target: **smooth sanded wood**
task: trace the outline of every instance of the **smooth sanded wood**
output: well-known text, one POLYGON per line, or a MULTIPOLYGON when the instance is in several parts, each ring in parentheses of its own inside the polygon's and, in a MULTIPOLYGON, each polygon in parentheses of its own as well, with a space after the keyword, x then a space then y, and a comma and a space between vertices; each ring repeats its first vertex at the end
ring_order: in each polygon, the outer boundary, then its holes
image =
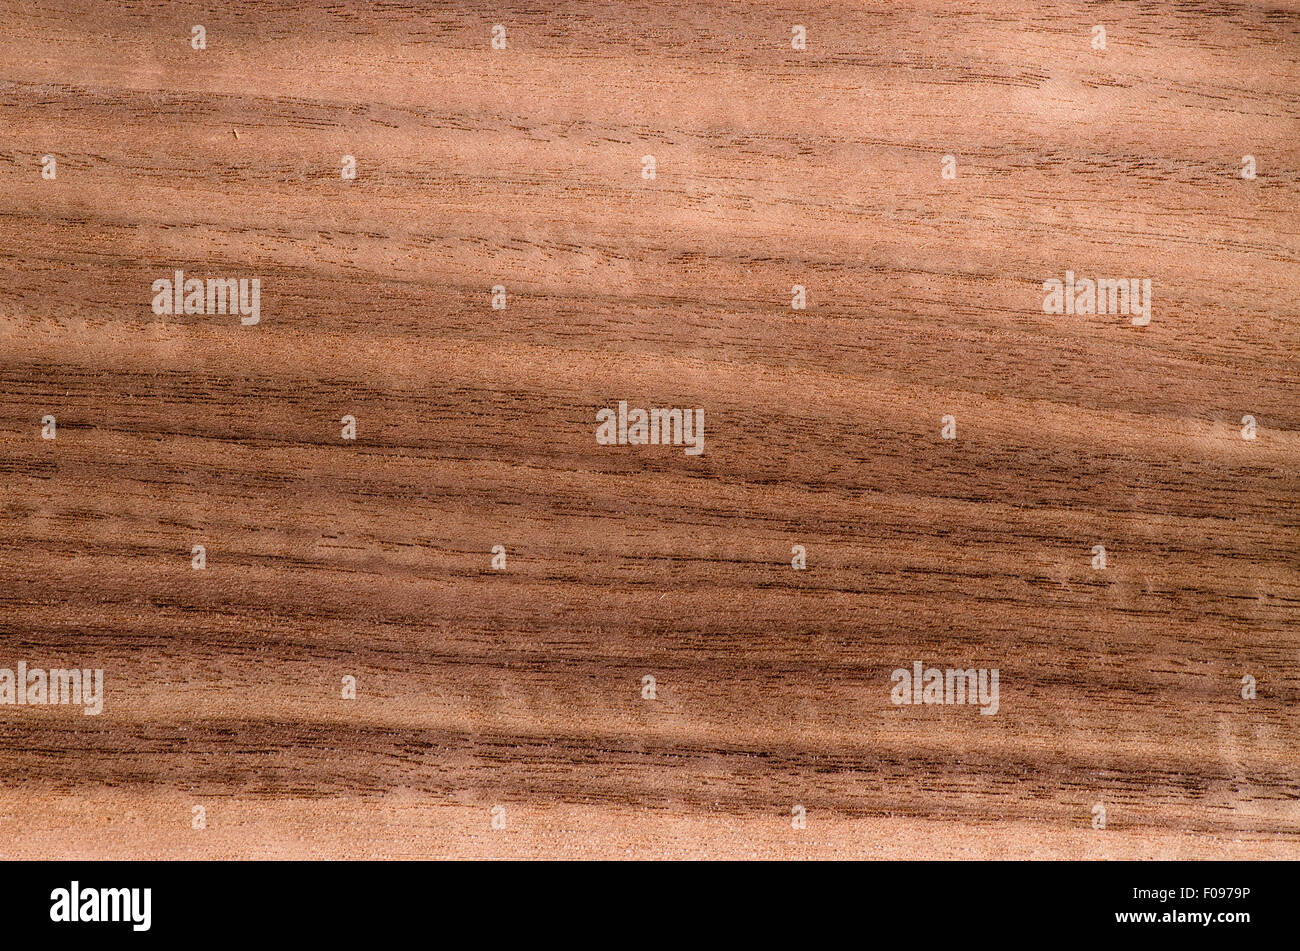
POLYGON ((0 856, 73 857, 1300 857, 1300 376, 1299 7, 1294 3, 735 3, 332 3, 5 2, 0 3, 0 666, 103 668, 105 709, 0 705, 0 856), (704 409, 704 448, 597 445, 594 414, 616 404, 704 409), (151 284, 178 269, 193 277, 261 278, 261 317, 153 314, 151 284), (1075 275, 1151 279, 1153 319, 1043 313, 1043 281, 1075 275), (1000 707, 893 704, 891 671, 914 664, 1000 670, 1000 707))

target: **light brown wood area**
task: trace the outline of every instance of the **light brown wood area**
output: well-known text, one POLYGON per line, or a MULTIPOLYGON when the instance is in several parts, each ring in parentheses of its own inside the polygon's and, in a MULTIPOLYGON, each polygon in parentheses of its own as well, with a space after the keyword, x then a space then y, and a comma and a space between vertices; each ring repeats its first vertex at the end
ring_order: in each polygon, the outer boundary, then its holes
POLYGON ((0 855, 7 857, 1300 857, 1300 170, 1300 3, 1280 2, 513 3, 2 1, 0 21, 0 667, 103 669, 103 713, 68 704, 0 704, 0 855), (618 405, 704 410, 704 447, 598 444, 595 414, 618 405), (1150 279, 1151 316, 1044 313, 1044 283, 1065 276, 1150 279), (1000 671, 999 706, 894 703, 892 671, 923 666, 1000 671), (261 315, 154 313, 154 281, 259 278, 261 315))

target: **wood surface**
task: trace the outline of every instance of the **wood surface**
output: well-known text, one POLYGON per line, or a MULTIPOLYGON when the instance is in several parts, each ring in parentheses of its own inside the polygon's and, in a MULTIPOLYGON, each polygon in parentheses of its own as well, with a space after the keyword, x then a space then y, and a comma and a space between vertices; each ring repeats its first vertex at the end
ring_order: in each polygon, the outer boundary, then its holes
POLYGON ((1300 226, 1300 4, 953 2, 384 3, 2 0, 0 41, 0 665, 103 668, 105 709, 0 705, 0 856, 12 857, 481 857, 1300 858, 1300 226), (1066 273, 1151 278, 1154 319, 1043 313, 1043 282, 1066 273), (1000 669, 1000 710, 892 703, 891 670, 923 664, 1000 669), (594 413, 617 404, 704 409, 705 448, 597 445, 594 413), (261 278, 261 319, 152 313, 153 280, 186 275, 261 278))

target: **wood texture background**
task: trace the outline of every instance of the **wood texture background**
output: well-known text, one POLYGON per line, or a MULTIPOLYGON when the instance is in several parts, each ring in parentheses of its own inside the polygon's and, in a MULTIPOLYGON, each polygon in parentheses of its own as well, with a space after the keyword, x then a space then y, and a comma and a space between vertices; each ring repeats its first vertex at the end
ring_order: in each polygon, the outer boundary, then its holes
POLYGON ((1293 2, 653 3, 178 3, 2 0, 0 36, 0 665, 104 667, 105 711, 0 706, 0 855, 7 857, 499 856, 890 857, 1300 857, 1300 357, 1300 121, 1300 6, 1293 2), (594 411, 617 402, 705 409, 705 452, 595 445, 594 411), (1155 317, 1142 329, 1122 317, 1043 315, 1041 282, 1065 274, 1151 277, 1155 317), (913 663, 1001 669, 1001 712, 890 703, 890 670, 913 663), (150 283, 181 268, 190 276, 260 276, 263 320, 152 314, 150 283), (790 310, 791 284, 808 287, 808 310, 790 310), (808 26, 809 50, 789 48, 794 23, 808 26), (508 50, 490 50, 492 24, 507 25, 508 50), (359 419, 355 444, 339 439, 343 414, 359 419), (340 180, 341 155, 357 156, 358 179, 340 180), (1239 438, 1242 415, 1259 419, 1258 440, 1239 438), (939 439, 942 415, 957 417, 958 440, 939 439), (1107 27, 1107 51, 1090 49, 1092 24, 1107 27), (193 544, 207 545, 208 569, 190 569, 193 544), (489 308, 492 285, 507 286, 507 310, 489 308), (44 414, 58 417, 58 439, 39 438, 44 414), (808 829, 791 829, 792 804, 807 806, 808 829), (942 155, 958 157, 957 180, 940 178, 942 155), (658 700, 640 699, 643 675, 658 678, 658 700), (495 544, 508 547, 507 571, 490 570, 495 544), (42 155, 58 157, 58 179, 41 179, 42 155), (346 674, 359 678, 358 700, 339 697, 346 674), (190 49, 194 23, 207 27, 207 50, 190 49), (1108 570, 1091 569, 1094 544, 1107 546, 1108 570), (807 546, 808 571, 790 568, 796 544, 807 546))

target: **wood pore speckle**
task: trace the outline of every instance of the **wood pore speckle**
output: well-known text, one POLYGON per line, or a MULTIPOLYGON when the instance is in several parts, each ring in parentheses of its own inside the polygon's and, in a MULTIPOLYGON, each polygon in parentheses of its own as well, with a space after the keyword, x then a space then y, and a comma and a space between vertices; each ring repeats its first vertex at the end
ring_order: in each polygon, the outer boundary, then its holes
POLYGON ((1300 4, 951 2, 376 3, 0 0, 0 668, 102 668, 104 709, 0 702, 0 855, 10 858, 459 857, 1300 858, 1300 4), (704 410, 704 447, 599 444, 595 414, 618 405, 704 410), (999 706, 894 703, 892 672, 915 664, 1000 671, 999 706), (1044 313, 1045 283, 1065 276, 1150 279, 1151 316, 1044 313), (154 313, 154 281, 258 277, 261 315, 154 313))

